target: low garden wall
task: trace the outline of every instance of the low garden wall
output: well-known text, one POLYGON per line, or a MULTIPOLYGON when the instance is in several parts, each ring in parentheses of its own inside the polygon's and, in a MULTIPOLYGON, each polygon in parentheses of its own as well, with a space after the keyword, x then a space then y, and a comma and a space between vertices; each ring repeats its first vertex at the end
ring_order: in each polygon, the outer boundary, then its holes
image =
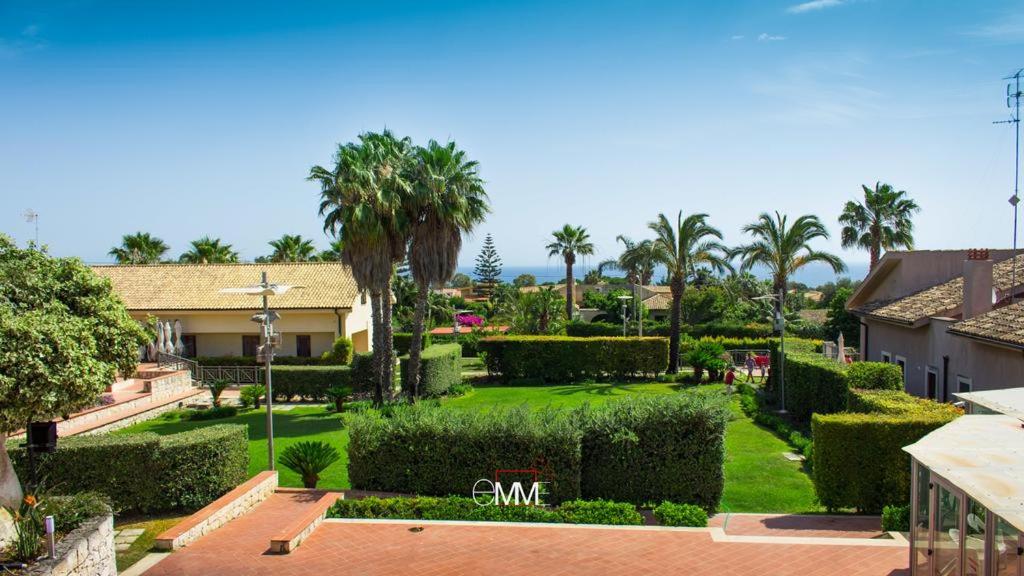
POLYGON ((108 514, 87 520, 68 534, 56 544, 56 554, 54 558, 42 560, 19 574, 26 576, 113 576, 117 575, 114 539, 113 516, 108 514))
POLYGON ((484 337, 479 343, 479 350, 483 353, 489 373, 500 376, 502 380, 533 379, 556 383, 570 382, 588 378, 645 376, 654 376, 666 370, 668 365, 668 339, 658 337, 596 337, 592 338, 551 336, 484 337))

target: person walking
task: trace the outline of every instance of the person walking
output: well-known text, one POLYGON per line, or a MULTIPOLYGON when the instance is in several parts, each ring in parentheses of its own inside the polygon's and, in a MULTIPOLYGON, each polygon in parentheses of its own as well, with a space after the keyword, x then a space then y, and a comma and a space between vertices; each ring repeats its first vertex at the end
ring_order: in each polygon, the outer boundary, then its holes
POLYGON ((745 359, 745 365, 747 372, 747 377, 746 382, 751 383, 755 382, 754 375, 755 360, 752 353, 748 352, 745 359))

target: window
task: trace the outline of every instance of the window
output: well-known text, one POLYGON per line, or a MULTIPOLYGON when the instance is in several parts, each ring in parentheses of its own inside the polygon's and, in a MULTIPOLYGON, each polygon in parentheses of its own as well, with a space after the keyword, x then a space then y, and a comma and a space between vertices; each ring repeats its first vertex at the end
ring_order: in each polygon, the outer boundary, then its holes
POLYGON ((183 335, 181 339, 183 347, 183 352, 184 356, 189 358, 193 358, 197 356, 196 349, 196 335, 183 335))
POLYGON ((962 376, 957 376, 958 391, 959 393, 971 392, 972 388, 972 379, 962 376))
POLYGON ((257 350, 260 343, 260 337, 257 335, 242 335, 242 356, 257 356, 258 352, 257 350))
POLYGON ((936 399, 937 395, 937 390, 938 372, 936 368, 928 366, 927 370, 926 379, 926 393, 928 398, 932 399, 936 399))
POLYGON ((881 362, 887 363, 891 363, 891 355, 889 352, 883 351, 881 353, 881 362))
POLYGON ((310 335, 296 335, 296 356, 301 357, 311 357, 311 339, 310 335))
POLYGON ((906 383, 907 377, 906 363, 907 365, 906 358, 900 356, 895 356, 895 364, 900 368, 903 378, 904 384, 906 383))

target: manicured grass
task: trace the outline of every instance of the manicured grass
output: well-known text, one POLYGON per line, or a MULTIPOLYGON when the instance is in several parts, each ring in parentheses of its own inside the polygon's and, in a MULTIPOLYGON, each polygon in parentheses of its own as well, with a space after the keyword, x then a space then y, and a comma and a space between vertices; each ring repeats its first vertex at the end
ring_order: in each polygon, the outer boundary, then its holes
POLYGON ((463 357, 461 360, 461 367, 463 372, 486 372, 486 367, 483 362, 479 357, 463 357))
POLYGON ((679 384, 647 383, 594 383, 586 384, 543 386, 512 386, 478 385, 474 387, 473 391, 463 396, 443 401, 444 406, 460 409, 484 409, 498 406, 513 407, 525 404, 536 410, 546 407, 576 407, 588 402, 594 405, 598 405, 608 401, 639 395, 651 395, 675 393, 679 388, 679 384))
MULTIPOLYGON (((299 441, 310 440, 322 440, 334 446, 343 458, 327 468, 320 476, 319 488, 332 489, 349 488, 347 472, 347 449, 348 437, 341 416, 328 410, 322 406, 310 406, 274 411, 275 456, 279 458, 283 450, 288 446, 299 441)), ((124 433, 150 431, 160 434, 172 434, 204 426, 229 423, 247 425, 249 429, 250 476, 267 469, 267 449, 265 419, 265 411, 262 407, 259 411, 251 410, 231 418, 194 422, 181 419, 181 412, 172 412, 156 419, 144 422, 117 432, 124 433)), ((280 485, 290 487, 302 487, 300 475, 278 465, 280 485)))
POLYGON ((188 515, 177 514, 173 515, 150 517, 138 517, 116 518, 115 523, 115 529, 120 530, 134 528, 141 528, 146 531, 125 551, 116 553, 117 568, 120 573, 134 564, 151 551, 156 537, 163 532, 185 519, 188 515))

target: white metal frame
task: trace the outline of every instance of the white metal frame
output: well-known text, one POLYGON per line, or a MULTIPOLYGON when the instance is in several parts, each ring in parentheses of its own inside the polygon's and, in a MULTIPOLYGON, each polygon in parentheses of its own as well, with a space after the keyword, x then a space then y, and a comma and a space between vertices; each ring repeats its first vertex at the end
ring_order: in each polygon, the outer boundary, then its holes
POLYGON ((966 393, 973 391, 973 379, 969 377, 964 376, 957 374, 957 392, 966 392, 961 388, 965 383, 967 387, 966 393))
POLYGON ((884 350, 880 352, 881 360, 881 362, 886 363, 891 363, 892 361, 892 357, 891 353, 884 350))

